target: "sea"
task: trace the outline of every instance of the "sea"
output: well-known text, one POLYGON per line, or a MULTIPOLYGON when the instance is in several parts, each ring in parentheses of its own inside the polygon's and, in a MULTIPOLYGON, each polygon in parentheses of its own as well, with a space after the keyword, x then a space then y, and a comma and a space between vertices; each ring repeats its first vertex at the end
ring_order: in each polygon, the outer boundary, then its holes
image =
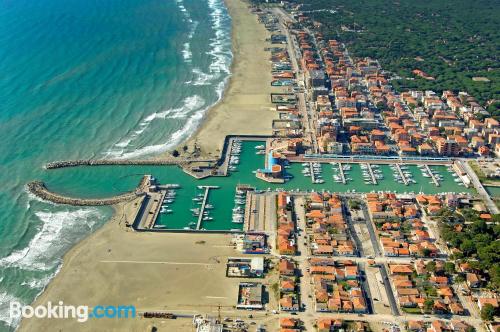
MULTIPOLYGON (((231 19, 222 0, 1 0, 0 5, 0 331, 13 331, 20 322, 9 317, 9 304, 12 300, 28 305, 41 293, 61 267, 63 256, 73 245, 108 221, 113 211, 109 208, 61 206, 42 201, 26 192, 26 182, 37 179, 43 179, 47 172, 42 166, 52 160, 88 158, 135 158, 162 153, 177 145, 195 131, 209 108, 221 98, 229 78, 232 59, 231 46, 231 19)), ((75 187, 85 186, 86 177, 70 179, 75 187)))

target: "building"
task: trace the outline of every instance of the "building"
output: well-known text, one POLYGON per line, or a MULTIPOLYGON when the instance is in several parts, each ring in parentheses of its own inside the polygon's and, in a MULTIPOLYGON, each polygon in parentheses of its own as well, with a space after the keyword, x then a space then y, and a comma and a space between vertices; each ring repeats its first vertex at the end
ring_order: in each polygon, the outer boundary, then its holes
POLYGON ((261 283, 253 282, 251 283, 243 282, 239 284, 238 295, 238 301, 236 307, 238 309, 257 310, 261 310, 264 308, 263 299, 263 286, 261 283))
POLYGON ((229 277, 252 278, 264 277, 264 257, 240 258, 233 258, 229 257, 227 263, 226 276, 229 277))
POLYGON ((444 156, 455 156, 459 155, 460 151, 460 148, 458 144, 455 140, 447 139, 440 139, 436 142, 438 154, 444 156))

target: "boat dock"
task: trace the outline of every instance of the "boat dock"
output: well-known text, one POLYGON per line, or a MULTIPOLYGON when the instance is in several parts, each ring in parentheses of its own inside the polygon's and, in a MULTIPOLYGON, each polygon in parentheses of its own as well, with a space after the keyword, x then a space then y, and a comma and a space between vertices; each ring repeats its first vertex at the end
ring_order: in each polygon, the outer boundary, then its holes
POLYGON ((427 171, 435 185, 438 187, 440 186, 440 183, 439 182, 430 168, 429 165, 425 164, 424 167, 425 165, 425 170, 427 171))
POLYGON ((407 179, 401 168, 399 163, 396 163, 395 165, 404 184, 404 185, 408 186, 409 184, 407 179))
POLYGON ((374 174, 370 163, 366 163, 367 167, 368 170, 373 184, 377 185, 378 183, 376 178, 374 174))
POLYGON ((314 171, 313 164, 311 161, 309 164, 310 171, 312 184, 313 182, 314 184, 316 180, 314 171))
POLYGON ((201 188, 205 189, 205 191, 202 203, 200 208, 200 212, 198 218, 196 229, 196 230, 200 230, 203 219, 207 201, 208 200, 209 192, 211 189, 215 189, 220 188, 217 186, 198 186, 198 188, 203 189, 201 188))
POLYGON ((345 184, 346 184, 346 180, 344 172, 342 163, 340 162, 338 162, 339 172, 339 174, 341 178, 342 183, 345 184))

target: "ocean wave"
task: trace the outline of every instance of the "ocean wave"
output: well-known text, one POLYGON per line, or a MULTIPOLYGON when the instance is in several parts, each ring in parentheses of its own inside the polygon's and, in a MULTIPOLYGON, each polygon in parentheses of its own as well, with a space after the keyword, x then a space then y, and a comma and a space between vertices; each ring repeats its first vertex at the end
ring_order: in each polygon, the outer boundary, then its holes
POLYGON ((230 31, 224 27, 230 25, 228 24, 229 16, 225 11, 226 9, 223 3, 219 0, 209 0, 208 5, 211 10, 210 15, 215 36, 211 38, 209 45, 211 50, 206 53, 214 59, 209 66, 210 73, 222 73, 230 74, 230 66, 232 59, 230 31))
MULTIPOLYGON (((206 104, 205 99, 198 95, 194 95, 185 98, 182 102, 182 106, 165 110, 160 112, 155 112, 145 117, 139 124, 139 130, 134 131, 132 135, 123 139, 106 152, 106 157, 117 158, 124 158, 122 159, 138 157, 144 155, 166 151, 171 145, 165 148, 165 144, 147 146, 130 152, 125 151, 125 148, 136 139, 147 129, 154 120, 177 119, 187 118, 196 111, 201 111, 206 104)), ((172 134, 172 142, 176 142, 175 141, 172 134)))
POLYGON ((192 60, 192 54, 190 41, 194 36, 198 23, 198 22, 193 20, 191 17, 182 0, 177 0, 177 4, 180 11, 181 11, 183 15, 185 20, 189 23, 190 27, 187 38, 189 40, 183 44, 183 48, 181 52, 183 57, 186 62, 191 62, 192 60))
POLYGON ((161 144, 151 145, 141 148, 131 152, 121 154, 121 158, 136 158, 145 155, 155 154, 162 153, 167 151, 188 136, 189 133, 195 130, 198 125, 203 117, 205 113, 206 109, 195 113, 189 118, 184 127, 180 129, 173 133, 167 141, 161 144))
POLYGON ((192 59, 192 53, 190 49, 190 44, 191 43, 187 42, 183 44, 183 48, 182 53, 184 60, 189 61, 192 59))
POLYGON ((101 214, 96 208, 86 208, 70 211, 60 211, 56 212, 42 211, 35 212, 35 214, 42 223, 40 229, 25 248, 14 251, 9 255, 0 259, 0 266, 5 267, 17 267, 28 270, 32 270, 47 271, 55 268, 60 262, 60 258, 65 250, 67 250, 75 240, 75 233, 82 232, 84 224, 89 229, 93 229, 97 221, 103 218, 101 214))
POLYGON ((204 72, 199 68, 193 68, 192 72, 196 75, 195 76, 194 81, 190 81, 193 86, 200 86, 211 85, 213 81, 219 78, 221 74, 209 74, 204 72))
POLYGON ((22 304, 22 306, 26 304, 18 298, 12 294, 3 291, 1 292, 0 293, 0 321, 2 321, 11 327, 14 327, 18 325, 20 321, 20 319, 16 319, 10 316, 10 303, 13 302, 18 302, 22 304))

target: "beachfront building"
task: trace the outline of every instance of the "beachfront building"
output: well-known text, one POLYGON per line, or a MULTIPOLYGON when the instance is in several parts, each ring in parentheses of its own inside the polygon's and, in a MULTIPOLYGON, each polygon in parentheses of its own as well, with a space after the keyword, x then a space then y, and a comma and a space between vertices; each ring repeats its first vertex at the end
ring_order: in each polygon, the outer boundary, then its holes
POLYGON ((229 257, 226 266, 226 277, 251 278, 259 278, 264 277, 265 261, 263 257, 254 257, 250 258, 240 257, 229 257))
POLYGON ((239 283, 238 294, 238 299, 236 307, 237 309, 254 310, 261 310, 264 308, 263 297, 263 284, 255 282, 250 283, 246 282, 239 283))

